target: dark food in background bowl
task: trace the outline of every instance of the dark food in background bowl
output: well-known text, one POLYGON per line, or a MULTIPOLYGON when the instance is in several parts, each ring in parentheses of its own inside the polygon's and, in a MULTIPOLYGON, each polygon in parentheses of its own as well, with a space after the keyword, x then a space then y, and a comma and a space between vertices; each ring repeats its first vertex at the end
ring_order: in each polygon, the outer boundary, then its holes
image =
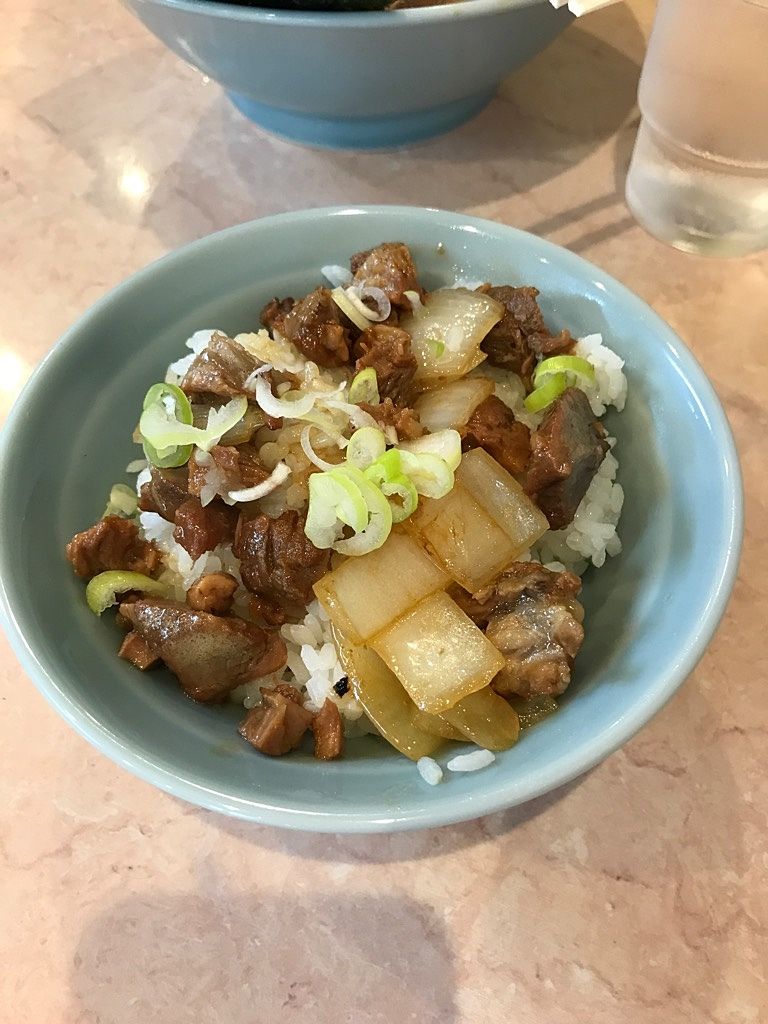
POLYGON ((255 748, 274 757, 294 750, 311 729, 318 759, 341 757, 345 730, 378 732, 408 758, 429 757, 448 739, 499 751, 513 745, 524 727, 551 713, 568 685, 584 635, 579 573, 621 549, 616 532, 623 496, 600 417, 609 403, 623 408, 626 385, 619 359, 594 338, 577 341, 566 331, 549 332, 532 287, 480 284, 424 291, 408 246, 390 241, 351 256, 350 268, 324 267, 333 289, 320 285, 302 298, 276 297, 262 311, 263 330, 234 337, 210 330, 190 338, 191 354, 170 365, 165 381, 148 390, 137 433, 148 461, 138 477, 136 494, 116 484, 103 519, 71 540, 66 553, 78 576, 88 581, 87 604, 99 615, 112 603, 125 636, 118 654, 143 672, 165 662, 189 697, 208 704, 230 698, 250 709, 239 733, 255 748))
POLYGON ((331 12, 335 11, 342 12, 388 10, 397 10, 411 8, 441 6, 460 2, 464 0, 392 0, 384 4, 378 0, 275 0, 269 3, 258 3, 253 0, 206 0, 211 3, 230 3, 236 6, 269 9, 331 12))

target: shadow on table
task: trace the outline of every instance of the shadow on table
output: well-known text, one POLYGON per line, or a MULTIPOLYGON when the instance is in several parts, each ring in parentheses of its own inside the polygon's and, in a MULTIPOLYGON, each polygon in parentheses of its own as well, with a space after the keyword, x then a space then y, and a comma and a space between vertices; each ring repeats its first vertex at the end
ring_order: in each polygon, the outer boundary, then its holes
MULTIPOLYGON (((86 198, 112 220, 149 228, 169 249, 222 227, 268 213, 310 206, 356 203, 398 203, 468 209, 529 192, 577 164, 621 129, 634 107, 643 43, 640 28, 627 5, 616 5, 569 27, 548 49, 504 83, 497 97, 475 120, 447 135, 413 147, 387 152, 336 152, 303 148, 270 137, 239 115, 214 85, 205 86, 163 49, 150 47, 109 60, 67 81, 31 102, 25 112, 58 138, 57 143, 76 153, 94 174, 86 198), (208 101, 209 94, 215 97, 190 124, 190 113, 208 101), (608 40, 619 40, 620 50, 608 40)), ((537 228, 553 230, 562 217, 537 228)))
POLYGON ((609 189, 589 199, 571 206, 566 205, 555 214, 531 221, 525 225, 526 230, 543 237, 549 237, 556 232, 575 229, 576 235, 567 239, 567 248, 576 253, 587 255, 594 247, 611 240, 636 227, 636 222, 627 210, 624 197, 625 183, 640 117, 636 116, 618 129, 613 145, 613 182, 609 189), (590 227, 589 222, 596 216, 601 218, 608 217, 607 222, 597 227, 590 227))
POLYGON ((628 7, 621 5, 596 14, 583 26, 574 24, 540 56, 507 81, 491 104, 473 121, 444 136, 412 147, 386 152, 336 152, 304 148, 266 136, 234 111, 222 95, 204 116, 184 151, 166 170, 145 208, 145 223, 169 246, 179 245, 216 227, 261 215, 267 202, 270 213, 299 207, 359 203, 397 203, 459 209, 469 209, 528 192, 568 170, 617 133, 634 108, 643 42, 639 28, 628 7), (183 219, 177 216, 179 197, 203 197, 198 207, 190 203, 183 219), (624 47, 638 57, 628 57, 600 36, 621 36, 624 47), (217 152, 216 164, 199 158, 204 152, 217 152))
POLYGON ((211 879, 190 893, 155 887, 102 906, 79 937, 73 960, 70 988, 73 1002, 71 1020, 124 1024, 223 1024, 264 1024, 268 1022, 334 1020, 368 1024, 418 1021, 422 1024, 457 1024, 453 959, 443 923, 430 907, 400 893, 363 894, 339 891, 329 895, 303 890, 290 879, 281 892, 273 877, 247 878, 229 888, 211 879))
POLYGON ((622 1007, 621 1020, 656 1022, 660 1006, 668 1024, 700 1019, 725 1024, 736 993, 729 987, 739 972, 754 903, 747 886, 758 879, 744 829, 744 799, 733 773, 742 762, 755 764, 760 736, 724 728, 722 717, 693 679, 663 715, 604 767, 563 792, 470 825, 421 833, 359 837, 309 836, 247 825, 196 811, 210 826, 238 841, 222 862, 211 847, 189 862, 194 874, 159 884, 155 872, 134 880, 125 876, 97 906, 74 943, 71 978, 72 1019, 117 1024, 208 1024, 327 1019, 372 1024, 417 1020, 425 1024, 456 1024, 492 1005, 495 1020, 516 1020, 530 1001, 541 1020, 593 1020, 596 1006, 622 1007), (375 865, 422 858, 432 861, 381 874, 375 865), (561 1016, 563 992, 568 992, 569 1016, 561 1016))

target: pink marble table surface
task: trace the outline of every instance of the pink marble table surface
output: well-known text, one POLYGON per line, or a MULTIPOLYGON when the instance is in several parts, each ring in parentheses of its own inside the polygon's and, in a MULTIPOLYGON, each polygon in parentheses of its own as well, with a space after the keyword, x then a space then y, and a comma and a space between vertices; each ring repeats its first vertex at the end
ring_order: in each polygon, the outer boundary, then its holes
POLYGON ((309 205, 395 201, 460 209, 535 231, 590 258, 635 289, 686 338, 719 389, 736 433, 747 483, 747 532, 742 570, 728 613, 704 660, 676 698, 638 737, 579 782, 534 804, 459 827, 393 836, 338 838, 295 834, 233 822, 185 805, 128 775, 90 748, 49 709, 0 638, 0 1024, 525 1024, 762 1024, 768 1020, 768 782, 766 629, 768 396, 768 257, 729 262, 697 260, 661 246, 635 226, 622 202, 623 181, 637 121, 634 99, 653 3, 637 0, 586 17, 514 79, 479 118, 446 138, 387 155, 306 151, 266 136, 230 108, 218 89, 166 52, 118 4, 84 0, 0 0, 0 419, 30 371, 64 328, 107 288, 171 248, 245 218, 309 205))

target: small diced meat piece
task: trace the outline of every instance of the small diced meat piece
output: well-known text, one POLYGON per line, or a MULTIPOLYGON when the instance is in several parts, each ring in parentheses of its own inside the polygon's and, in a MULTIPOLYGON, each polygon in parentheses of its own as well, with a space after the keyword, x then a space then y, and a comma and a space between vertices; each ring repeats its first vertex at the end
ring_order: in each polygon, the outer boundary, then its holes
POLYGON ((283 317, 279 330, 283 337, 294 345, 310 360, 323 367, 341 366, 349 361, 349 330, 342 322, 341 312, 333 300, 329 289, 320 287, 301 300, 283 317))
POLYGON ((517 421, 512 411, 498 397, 491 395, 477 406, 462 431, 462 446, 465 451, 480 446, 511 474, 516 477, 525 472, 530 458, 530 431, 525 425, 517 421))
POLYGON ((568 605, 575 600, 581 589, 581 579, 569 571, 557 572, 547 569, 538 562, 513 562, 489 584, 473 595, 468 594, 456 585, 450 586, 448 593, 478 626, 485 629, 493 614, 508 610, 524 597, 530 597, 568 605))
MULTIPOLYGON (((130 632, 132 625, 122 614, 118 606, 114 620, 116 626, 125 633, 130 632)), ((120 605, 129 604, 141 599, 143 595, 137 591, 130 591, 120 595, 120 605)))
POLYGON ((304 608, 313 598, 313 586, 327 571, 330 561, 330 551, 316 548, 304 534, 305 519, 295 510, 287 510, 274 520, 264 514, 250 520, 241 514, 232 551, 241 560, 241 573, 244 584, 253 594, 289 609, 304 608))
POLYGON ((277 693, 288 700, 303 706, 301 694, 297 688, 286 683, 278 682, 270 691, 269 688, 261 688, 262 696, 267 692, 272 692, 277 693))
POLYGON ((501 321, 492 328, 482 343, 482 350, 487 353, 490 364, 518 373, 529 388, 537 355, 549 355, 568 351, 574 342, 567 330, 554 337, 546 326, 537 301, 539 291, 535 287, 483 286, 483 291, 504 305, 505 313, 501 321))
POLYGON ((582 391, 576 388, 569 388, 550 406, 541 424, 531 437, 531 458, 524 487, 545 514, 552 530, 559 530, 571 523, 578 507, 601 464, 609 447, 604 429, 592 412, 588 400, 582 391))
POLYGON ((486 632, 487 637, 505 656, 506 664, 492 682, 492 688, 502 696, 516 695, 527 697, 546 695, 555 696, 561 695, 570 683, 573 661, 584 640, 584 629, 569 610, 559 605, 542 606, 528 601, 522 601, 514 613, 494 617, 486 632))
POLYGON ((217 332, 212 337, 207 347, 194 360, 181 382, 181 389, 188 394, 198 394, 213 395, 228 399, 247 393, 244 386, 246 380, 262 363, 237 342, 217 332))
POLYGON ((158 599, 141 599, 129 604, 121 604, 120 612, 177 677, 186 694, 195 700, 204 702, 221 700, 235 687, 278 670, 286 661, 286 646, 277 633, 265 631, 256 625, 235 617, 222 617, 190 609, 186 604, 158 599))
POLYGON ((344 733, 342 719, 337 705, 331 699, 326 699, 322 708, 314 717, 311 726, 314 736, 314 757, 323 760, 333 760, 342 756, 344 744, 344 733))
POLYGON ((225 493, 249 488, 258 485, 268 478, 270 474, 259 458, 257 450, 250 443, 237 446, 214 445, 208 453, 197 452, 189 461, 189 494, 199 497, 205 493, 204 488, 214 479, 217 485, 217 493, 225 493))
POLYGON ((544 695, 559 696, 570 683, 573 662, 585 638, 581 620, 584 612, 576 599, 581 587, 581 579, 569 572, 552 573, 537 562, 512 564, 491 583, 473 596, 451 593, 466 613, 485 631, 488 638, 504 655, 506 664, 490 684, 499 695, 528 697, 544 695))
POLYGON ((373 405, 366 403, 360 403, 360 408, 371 415, 382 429, 393 427, 397 434, 398 440, 413 440, 422 436, 425 432, 416 411, 411 408, 396 406, 390 398, 386 398, 379 405, 373 405))
POLYGON ((574 340, 569 331, 565 330, 556 335, 552 335, 548 331, 534 333, 528 339, 529 345, 538 356, 545 357, 570 353, 574 345, 574 340))
POLYGON ((136 572, 151 577, 158 575, 162 567, 161 554, 155 544, 141 538, 136 523, 118 516, 107 516, 88 529, 75 535, 66 547, 66 556, 80 578, 88 580, 106 570, 120 570, 136 572))
POLYGON ((355 366, 356 373, 371 366, 376 372, 379 395, 382 400, 389 398, 397 405, 406 405, 412 397, 412 384, 418 366, 417 361, 411 350, 410 336, 400 328, 382 324, 375 324, 360 335, 354 346, 355 366))
POLYGON ((193 610, 207 612, 212 614, 223 615, 227 614, 231 608, 234 594, 238 586, 238 582, 231 574, 224 572, 215 572, 204 576, 192 584, 187 593, 187 603, 193 610))
MULTIPOLYGON (((273 674, 283 669, 287 662, 287 646, 277 630, 255 626, 261 629, 266 638, 266 644, 263 652, 259 658, 253 662, 249 670, 249 678, 262 678, 273 674)), ((245 625, 254 625, 249 622, 245 625)))
POLYGON ((188 487, 188 466, 178 468, 162 469, 152 466, 150 470, 151 480, 142 487, 138 504, 141 511, 157 513, 169 522, 173 522, 177 509, 189 498, 188 487))
POLYGON ((275 297, 263 308, 260 317, 261 322, 266 329, 271 332, 276 331, 280 334, 283 334, 283 322, 286 316, 294 307, 295 301, 292 297, 288 297, 281 300, 275 297))
MULTIPOLYGON (((231 470, 227 463, 222 461, 222 453, 219 446, 214 446, 211 453, 218 467, 225 473, 231 473, 231 477, 228 482, 228 489, 234 490, 251 488, 265 481, 270 476, 270 471, 265 467, 260 458, 256 446, 249 444, 244 444, 229 450, 224 458, 231 460, 231 470)), ((273 426, 269 429, 279 429, 282 425, 282 421, 277 421, 277 427, 273 426)))
POLYGON ((421 296, 423 294, 419 284, 415 265, 408 246, 401 242, 385 242, 375 248, 353 255, 350 262, 355 284, 382 289, 393 306, 411 310, 411 304, 404 292, 414 291, 421 296))
POLYGON ((204 553, 212 550, 220 544, 229 543, 233 540, 238 516, 237 510, 226 505, 217 498, 203 508, 198 498, 190 497, 177 509, 174 520, 175 526, 173 537, 189 554, 194 560, 204 553))
POLYGON ((263 690, 263 705, 251 709, 239 728, 240 735, 259 751, 270 756, 281 756, 298 747, 307 730, 311 726, 313 716, 298 703, 278 692, 263 690))
POLYGON ((267 599, 254 594, 249 601, 249 608, 251 617, 255 620, 261 621, 270 626, 281 626, 288 620, 288 614, 286 610, 278 604, 267 599))
POLYGON ((159 661, 159 657, 139 633, 131 631, 124 638, 118 653, 120 658, 127 660, 143 672, 159 661))

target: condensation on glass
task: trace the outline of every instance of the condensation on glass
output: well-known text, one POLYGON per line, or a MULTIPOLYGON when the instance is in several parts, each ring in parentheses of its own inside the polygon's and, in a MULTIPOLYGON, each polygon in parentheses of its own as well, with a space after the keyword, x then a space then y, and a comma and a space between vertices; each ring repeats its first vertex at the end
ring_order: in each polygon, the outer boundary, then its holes
POLYGON ((628 176, 626 190, 627 202, 636 219, 657 238, 686 251, 718 256, 738 256, 768 248, 768 0, 660 0, 641 79, 639 97, 642 119, 628 176))

